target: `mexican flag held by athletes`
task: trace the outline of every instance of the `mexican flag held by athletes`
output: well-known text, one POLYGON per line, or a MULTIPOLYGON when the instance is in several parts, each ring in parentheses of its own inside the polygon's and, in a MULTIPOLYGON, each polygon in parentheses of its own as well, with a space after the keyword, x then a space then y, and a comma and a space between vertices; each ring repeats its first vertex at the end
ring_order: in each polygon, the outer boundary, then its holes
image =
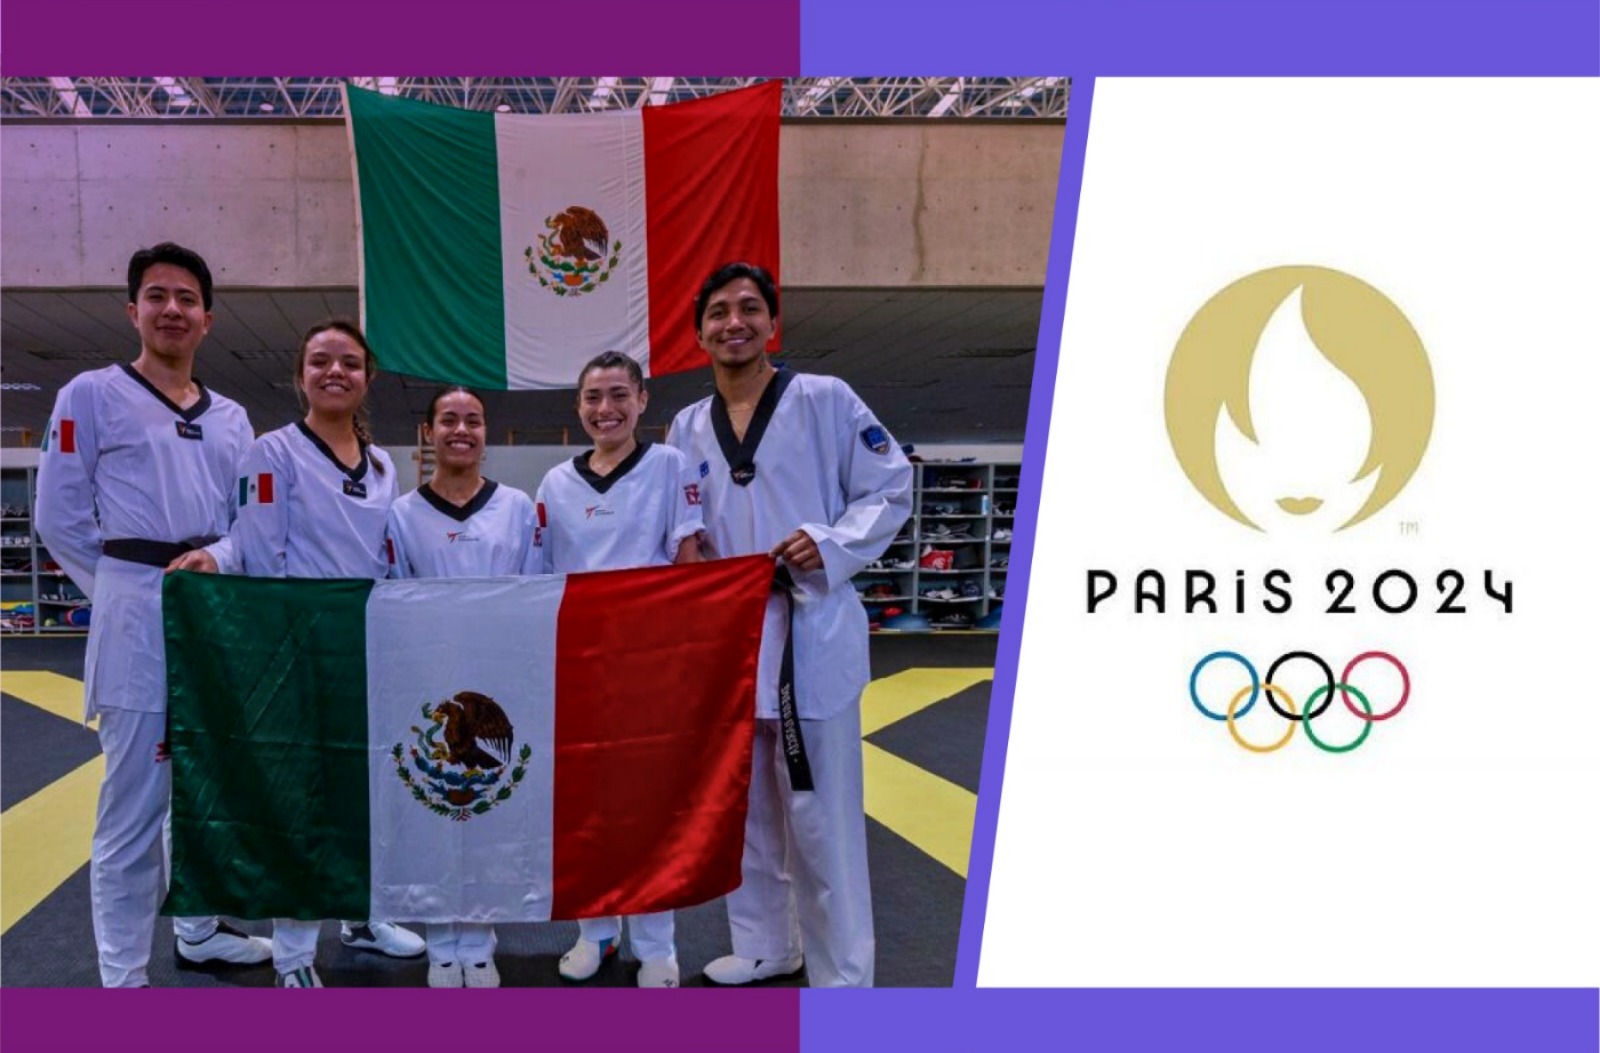
POLYGON ((492 390, 573 388, 581 365, 604 350, 620 350, 639 361, 648 375, 662 375, 706 364, 694 338, 692 303, 701 281, 721 263, 745 259, 778 274, 778 121, 782 86, 776 81, 684 103, 589 114, 524 115, 469 111, 347 87, 345 104, 355 172, 363 327, 384 369, 492 390))
POLYGON ((164 611, 169 683, 173 874, 165 911, 181 915, 219 913, 248 918, 534 921, 648 912, 703 903, 738 886, 749 780, 757 659, 773 564, 763 556, 692 565, 542 578, 382 581, 274 579, 178 573, 164 584, 164 611))

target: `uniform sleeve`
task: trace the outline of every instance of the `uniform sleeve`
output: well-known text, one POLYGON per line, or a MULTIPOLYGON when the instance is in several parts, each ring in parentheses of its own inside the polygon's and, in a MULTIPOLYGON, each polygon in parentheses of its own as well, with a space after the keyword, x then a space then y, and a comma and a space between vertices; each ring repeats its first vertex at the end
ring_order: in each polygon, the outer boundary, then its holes
MULTIPOLYGON (((227 521, 229 525, 229 533, 205 549, 216 561, 219 573, 230 574, 243 574, 242 561, 233 542, 232 533, 233 526, 237 521, 241 488, 235 484, 229 488, 227 521)), ((243 477, 243 462, 254 440, 252 430, 245 415, 241 412, 230 439, 230 449, 232 470, 228 473, 230 477, 243 477)))
POLYGON ((403 534, 396 506, 391 506, 387 517, 384 544, 387 563, 387 577, 391 579, 403 579, 416 577, 415 570, 407 554, 403 534))
POLYGON ((518 542, 522 550, 522 561, 518 573, 527 576, 549 573, 543 568, 543 549, 537 509, 534 500, 524 496, 519 503, 519 525, 520 529, 518 542))
POLYGON ((672 474, 672 492, 669 496, 669 520, 667 536, 664 540, 666 556, 669 560, 675 558, 681 541, 705 530, 701 501, 700 482, 697 471, 686 456, 674 450, 673 460, 678 470, 672 474))
POLYGON ((231 536, 236 556, 245 574, 261 577, 287 577, 287 542, 289 526, 289 492, 292 482, 286 458, 269 440, 258 440, 252 445, 243 462, 243 476, 240 487, 245 496, 238 513, 231 536))
POLYGON ((816 541, 824 562, 823 570, 807 577, 825 575, 827 590, 838 589, 883 553, 911 514, 913 470, 898 444, 855 393, 840 382, 831 393, 834 426, 837 430, 839 483, 846 496, 846 510, 832 523, 805 523, 799 527, 816 541))
POLYGON ((534 500, 534 528, 532 533, 531 550, 529 560, 530 574, 547 575, 555 573, 553 558, 553 540, 550 533, 548 507, 546 500, 548 474, 538 487, 534 500))
POLYGON ((34 509, 36 530, 51 555, 92 602, 95 570, 102 551, 102 537, 97 518, 93 481, 98 455, 97 409, 94 385, 86 376, 72 380, 58 395, 39 462, 34 509))

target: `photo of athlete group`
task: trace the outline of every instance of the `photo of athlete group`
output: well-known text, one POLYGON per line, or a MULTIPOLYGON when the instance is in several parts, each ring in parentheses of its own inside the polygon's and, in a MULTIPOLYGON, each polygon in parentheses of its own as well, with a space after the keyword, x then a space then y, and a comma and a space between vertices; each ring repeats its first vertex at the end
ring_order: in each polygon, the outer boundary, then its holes
MULTIPOLYGON (((94 604, 84 675, 86 717, 97 717, 106 764, 91 847, 90 895, 101 982, 108 987, 145 987, 167 870, 163 832, 170 800, 161 591, 164 575, 180 571, 306 578, 413 578, 555 574, 652 566, 762 553, 775 557, 787 588, 768 599, 756 695, 756 731, 740 888, 726 897, 732 952, 705 965, 705 980, 736 986, 800 973, 814 986, 872 986, 875 954, 864 814, 860 699, 869 677, 867 619, 849 582, 893 540, 912 511, 912 465, 869 409, 843 380, 773 367, 767 353, 779 320, 779 288, 759 263, 732 261, 704 277, 694 303, 695 336, 711 365, 714 393, 678 413, 663 444, 639 440, 636 427, 650 397, 636 361, 599 347, 576 379, 576 414, 592 448, 550 470, 533 496, 482 474, 488 423, 482 396, 462 386, 442 386, 429 401, 421 435, 436 459, 431 479, 402 496, 395 463, 369 439, 365 397, 380 364, 357 324, 334 318, 307 329, 294 356, 292 384, 305 416, 258 436, 241 405, 195 380, 196 361, 214 318, 212 271, 195 250, 168 242, 135 251, 128 264, 126 313, 141 343, 136 359, 77 375, 58 394, 38 468, 35 519, 40 538, 94 604), (785 760, 778 694, 784 642, 796 638, 793 710, 815 785, 796 790, 785 760), (604 493, 619 515, 585 517, 583 499, 604 493), (452 547, 447 537, 467 525, 485 543, 452 547)), ((483 923, 428 924, 421 936, 390 918, 340 919, 343 944, 399 958, 427 957, 429 987, 498 987, 495 928, 483 923)), ((321 922, 277 918, 270 937, 252 936, 216 917, 173 919, 179 965, 272 964, 280 987, 322 987, 315 960, 321 922)), ((592 979, 627 931, 641 988, 680 985, 672 912, 626 918, 586 918, 558 970, 570 982, 592 979)))

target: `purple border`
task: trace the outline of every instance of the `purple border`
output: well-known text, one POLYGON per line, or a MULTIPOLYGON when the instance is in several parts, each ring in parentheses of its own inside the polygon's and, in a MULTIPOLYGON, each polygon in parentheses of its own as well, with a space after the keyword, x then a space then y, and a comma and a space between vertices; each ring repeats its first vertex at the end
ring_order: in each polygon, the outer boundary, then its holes
POLYGON ((627 72, 646 75, 791 76, 800 68, 800 0, 607 0, 603 31, 595 33, 595 5, 574 0, 457 0, 444 6, 434 0, 272 0, 264 4, 223 5, 211 0, 170 0, 158 10, 124 0, 80 0, 69 9, 41 0, 13 0, 0 11, 5 76, 257 75, 298 76, 403 75, 417 77, 601 76, 627 72))
POLYGON ((1264 990, 981 989, 975 990, 811 991, 802 998, 801 1049, 808 1052, 901 1050, 932 1053, 998 1049, 1080 1050, 1108 1053, 1226 1048, 1231 1053, 1416 1053, 1438 1049, 1459 1053, 1501 1053, 1520 1049, 1542 1053, 1593 1053, 1600 1044, 1600 993, 1592 990, 1476 990, 1466 989, 1264 990))
POLYGON ((647 1049, 654 1053, 792 1053, 799 1044, 799 992, 789 987, 742 991, 687 989, 655 992, 632 989, 503 989, 483 997, 465 992, 431 992, 407 988, 347 988, 324 994, 299 994, 271 989, 156 989, 145 991, 11 988, 0 992, 0 1046, 9 1053, 81 1053, 88 1050, 114 1050, 118 1053, 284 1053, 297 1050, 402 1051, 464 1049, 460 1020, 471 1019, 479 1039, 514 1040, 516 1049, 601 1051, 647 1049))
POLYGON ((801 28, 801 68, 803 75, 943 75, 994 76, 1093 74, 1105 76, 1329 75, 1333 76, 1594 75, 1600 71, 1600 5, 1591 0, 1014 0, 985 4, 954 0, 803 0, 801 28))
POLYGON ((1071 81, 1066 125, 1024 445, 1018 505, 1011 551, 1013 569, 1021 567, 1021 575, 1011 574, 998 645, 954 980, 954 987, 975 987, 986 911, 1032 559, 1057 374, 1074 239, 1094 92, 1094 77, 1080 77, 1071 81))

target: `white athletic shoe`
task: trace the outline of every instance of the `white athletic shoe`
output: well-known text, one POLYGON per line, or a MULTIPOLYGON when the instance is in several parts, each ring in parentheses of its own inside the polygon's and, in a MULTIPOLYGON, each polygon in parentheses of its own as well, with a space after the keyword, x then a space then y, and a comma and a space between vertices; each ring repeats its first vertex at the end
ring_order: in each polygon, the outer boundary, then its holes
POLYGON ((678 963, 675 956, 663 959, 642 961, 637 977, 637 986, 641 988, 675 988, 679 986, 680 974, 678 963))
POLYGON ((344 945, 357 949, 374 951, 395 958, 413 958, 421 955, 427 950, 424 938, 392 923, 384 922, 370 922, 363 924, 346 923, 342 923, 341 936, 344 945))
POLYGON ((495 964, 492 960, 462 967, 467 988, 500 988, 500 977, 495 964))
POLYGON ((570 950, 560 959, 558 968, 561 976, 570 981, 579 982, 588 980, 597 973, 604 959, 616 954, 618 939, 612 938, 597 942, 580 937, 570 950))
POLYGON ((458 988, 463 986, 463 970, 455 961, 444 963, 430 963, 428 972, 427 983, 430 988, 458 988))
POLYGON ((276 986, 283 988, 320 988, 324 986, 314 966, 306 966, 286 972, 280 972, 277 977, 276 986))
POLYGON ((705 967, 704 974, 706 978, 717 984, 725 986, 736 986, 769 979, 792 976, 800 971, 804 963, 801 955, 783 959, 750 959, 731 954, 714 960, 705 967))
POLYGON ((208 963, 256 964, 270 960, 272 955, 270 939, 249 936, 225 922, 219 922, 216 931, 207 939, 192 943, 179 936, 175 941, 178 968, 187 968, 208 963))

